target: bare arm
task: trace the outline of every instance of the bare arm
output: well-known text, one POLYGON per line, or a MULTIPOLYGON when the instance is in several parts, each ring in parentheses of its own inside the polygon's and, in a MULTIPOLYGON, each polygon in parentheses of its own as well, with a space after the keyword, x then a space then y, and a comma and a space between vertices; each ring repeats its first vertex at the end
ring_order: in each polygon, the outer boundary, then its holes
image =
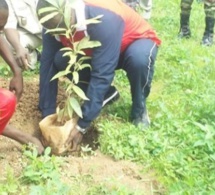
POLYGON ((18 99, 18 101, 21 96, 23 88, 23 84, 22 71, 20 67, 18 65, 8 45, 3 36, 4 35, 0 35, 0 54, 5 61, 10 67, 13 73, 13 78, 11 80, 10 85, 9 87, 11 91, 14 91, 18 99))
POLYGON ((19 33, 17 29, 9 28, 5 29, 4 28, 5 35, 8 41, 12 46, 14 49, 16 53, 17 61, 19 66, 25 68, 26 70, 29 63, 29 55, 27 49, 22 46, 20 42, 20 40, 19 33))

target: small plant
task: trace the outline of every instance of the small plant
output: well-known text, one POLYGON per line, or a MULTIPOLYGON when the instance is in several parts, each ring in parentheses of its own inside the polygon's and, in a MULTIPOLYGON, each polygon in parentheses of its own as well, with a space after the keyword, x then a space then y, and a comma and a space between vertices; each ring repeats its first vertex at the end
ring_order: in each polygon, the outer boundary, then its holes
POLYGON ((36 149, 35 148, 32 150, 28 150, 24 151, 24 155, 27 157, 28 161, 27 166, 25 166, 21 177, 24 183, 37 184, 41 184, 46 182, 47 180, 52 179, 58 177, 59 179, 60 171, 60 167, 62 163, 62 159, 58 158, 55 156, 50 156, 51 150, 50 146, 45 149, 44 155, 38 158, 38 153, 36 149))
POLYGON ((0 63, 0 75, 3 76, 9 76, 11 73, 10 67, 5 65, 1 65, 0 63))
POLYGON ((45 195, 43 194, 50 195, 48 194, 57 195, 66 195, 70 194, 71 188, 70 186, 62 182, 61 182, 59 177, 55 177, 55 178, 50 179, 49 178, 45 184, 38 185, 34 185, 30 187, 30 195, 45 195))
POLYGON ((17 178, 15 178, 14 173, 14 171, 9 168, 7 170, 7 174, 5 179, 4 180, 0 180, 0 194, 2 195, 13 194, 17 193, 19 187, 19 183, 17 178))
MULTIPOLYGON (((91 41, 89 37, 87 36, 80 40, 79 42, 74 39, 76 33, 76 29, 80 24, 71 25, 71 9, 68 9, 68 7, 73 8, 76 1, 64 2, 65 1, 56 1, 46 0, 53 6, 41 9, 38 14, 42 14, 46 13, 47 15, 41 18, 40 22, 43 23, 50 19, 59 14, 62 15, 65 26, 64 28, 58 28, 47 30, 47 33, 51 33, 58 36, 62 36, 66 37, 72 47, 65 47, 60 50, 65 51, 64 56, 68 56, 70 60, 69 59, 68 65, 65 70, 61 71, 54 76, 52 80, 56 79, 63 78, 70 75, 72 77, 71 82, 64 78, 65 85, 66 97, 67 97, 65 101, 60 103, 57 108, 57 113, 58 117, 57 121, 63 123, 69 119, 74 118, 75 114, 82 118, 82 113, 80 105, 80 100, 90 100, 86 96, 84 92, 78 85, 78 83, 83 81, 79 81, 79 71, 85 68, 91 68, 90 64, 84 62, 92 57, 87 56, 83 50, 100 46, 101 44, 97 41, 91 41)), ((98 19, 102 16, 98 16, 98 17, 86 20, 84 25, 99 23, 98 19)))
POLYGON ((90 156, 88 155, 92 156, 96 156, 96 152, 94 151, 93 150, 88 144, 86 146, 82 146, 81 149, 81 156, 83 157, 90 156))

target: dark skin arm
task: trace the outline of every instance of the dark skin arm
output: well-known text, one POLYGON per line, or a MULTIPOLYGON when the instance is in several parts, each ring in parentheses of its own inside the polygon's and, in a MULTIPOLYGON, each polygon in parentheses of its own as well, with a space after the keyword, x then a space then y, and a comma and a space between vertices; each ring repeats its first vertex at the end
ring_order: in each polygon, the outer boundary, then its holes
POLYGON ((16 141, 22 144, 26 144, 31 143, 35 145, 38 151, 38 154, 41 155, 43 153, 44 149, 43 145, 42 144, 39 139, 25 132, 23 132, 10 125, 7 125, 4 130, 2 134, 3 135, 16 141))
POLYGON ((22 46, 20 42, 19 31, 18 33, 17 29, 12 29, 13 28, 9 29, 4 29, 5 35, 7 39, 13 47, 16 53, 17 62, 20 67, 26 69, 28 69, 28 65, 30 60, 29 55, 27 49, 22 46))
POLYGON ((9 47, 9 46, 5 40, 2 34, 0 34, 0 54, 5 61, 10 67, 12 72, 13 72, 13 77, 10 82, 9 86, 9 90, 15 93, 17 100, 19 100, 22 94, 23 90, 23 83, 22 70, 18 65, 9 47))

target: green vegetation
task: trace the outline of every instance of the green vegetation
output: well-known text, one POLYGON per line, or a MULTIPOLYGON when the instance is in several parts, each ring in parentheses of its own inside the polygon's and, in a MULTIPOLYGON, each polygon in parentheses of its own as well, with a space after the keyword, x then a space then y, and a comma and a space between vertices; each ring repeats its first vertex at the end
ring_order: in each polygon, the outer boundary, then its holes
MULTIPOLYGON (((201 46, 200 43, 204 29, 204 13, 202 4, 198 4, 194 1, 193 7, 190 24, 191 24, 192 36, 190 40, 178 40, 177 35, 179 28, 180 0, 170 1, 158 0, 154 2, 153 12, 151 23, 162 40, 162 45, 160 48, 156 63, 156 68, 153 82, 152 91, 147 104, 152 123, 151 128, 144 132, 138 131, 129 121, 129 116, 131 101, 128 81, 123 71, 117 71, 114 83, 117 87, 121 95, 121 100, 110 106, 106 107, 102 112, 99 118, 95 121, 95 125, 101 134, 99 137, 100 149, 103 153, 110 155, 117 159, 125 159, 133 161, 143 166, 143 171, 151 170, 155 170, 156 176, 159 182, 164 186, 165 190, 164 194, 215 194, 215 174, 213 174, 215 167, 215 87, 215 73, 214 75, 215 58, 214 46, 209 48, 201 46)), ((63 188, 66 194, 70 189, 70 194, 75 193, 78 188, 82 194, 137 194, 139 193, 130 192, 125 188, 118 186, 118 189, 109 189, 104 184, 93 183, 92 179, 89 175, 73 178, 74 185, 72 190, 60 180, 51 179, 40 174, 40 170, 36 171, 39 175, 33 175, 35 171, 35 167, 39 163, 39 159, 30 158, 30 163, 23 171, 22 176, 26 181, 26 172, 30 178, 27 179, 33 185, 35 178, 41 185, 28 188, 33 194, 41 194, 41 192, 48 192, 45 194, 59 194, 63 188), (84 191, 82 188, 82 182, 88 184, 89 188, 84 191), (52 186, 58 186, 58 189, 53 189, 52 186)), ((0 194, 17 194, 17 190, 26 191, 25 186, 19 187, 22 180, 11 177, 12 173, 8 170, 8 174, 4 184, 0 184, 0 194)), ((56 172, 57 178, 60 170, 53 168, 52 172, 56 172)), ((55 163, 54 159, 46 163, 52 163, 55 163)), ((50 167, 46 170, 50 172, 50 167)))
POLYGON ((162 40, 162 45, 160 48, 156 63, 155 77, 153 83, 152 91, 147 104, 152 123, 151 128, 144 132, 139 132, 129 123, 128 116, 130 109, 130 101, 129 84, 123 72, 119 71, 114 82, 118 87, 121 94, 121 100, 106 109, 97 122, 99 130, 103 132, 100 138, 101 148, 102 152, 113 156, 118 159, 128 159, 142 164, 146 167, 156 170, 157 176, 160 181, 166 189, 166 194, 215 194, 215 175, 212 173, 215 168, 215 88, 215 77, 214 70, 215 60, 214 46, 209 48, 201 46, 200 43, 205 27, 203 6, 194 2, 191 20, 192 39, 186 40, 178 40, 177 35, 179 28, 180 1, 166 1, 158 0, 154 2, 153 15, 151 22, 162 40))

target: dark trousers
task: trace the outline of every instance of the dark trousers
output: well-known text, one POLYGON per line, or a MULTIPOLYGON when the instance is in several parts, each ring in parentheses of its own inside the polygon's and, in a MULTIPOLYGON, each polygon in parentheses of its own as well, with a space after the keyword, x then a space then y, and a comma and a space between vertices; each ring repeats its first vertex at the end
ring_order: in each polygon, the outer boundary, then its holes
POLYGON ((139 39, 141 40, 137 40, 130 45, 123 54, 121 54, 119 63, 118 67, 121 68, 126 71, 128 79, 129 79, 132 98, 131 119, 132 120, 142 116, 142 114, 146 103, 146 99, 148 96, 150 92, 152 79, 153 79, 154 69, 154 65, 158 49, 156 45, 152 40, 148 39, 139 39))
MULTIPOLYGON (((152 41, 148 39, 141 39, 134 42, 127 48, 125 52, 121 54, 118 65, 118 69, 120 68, 126 71, 131 87, 132 100, 131 119, 139 117, 142 113, 144 109, 146 99, 150 93, 151 83, 153 76, 154 68, 154 64, 157 52, 157 48, 156 44, 152 41)), ((63 47, 61 43, 57 41, 54 37, 48 34, 43 34, 43 49, 41 57, 40 76, 40 86, 39 107, 42 112, 42 117, 55 113, 56 109, 56 100, 58 88, 58 81, 56 80, 50 81, 53 76, 60 70, 64 70, 67 65, 68 61, 68 57, 62 57, 62 51, 58 51, 63 47)), ((80 80, 81 81, 89 82, 90 78, 90 69, 86 68, 79 72, 80 80)), ((80 87, 85 91, 86 91, 87 86, 82 83, 80 87)))

